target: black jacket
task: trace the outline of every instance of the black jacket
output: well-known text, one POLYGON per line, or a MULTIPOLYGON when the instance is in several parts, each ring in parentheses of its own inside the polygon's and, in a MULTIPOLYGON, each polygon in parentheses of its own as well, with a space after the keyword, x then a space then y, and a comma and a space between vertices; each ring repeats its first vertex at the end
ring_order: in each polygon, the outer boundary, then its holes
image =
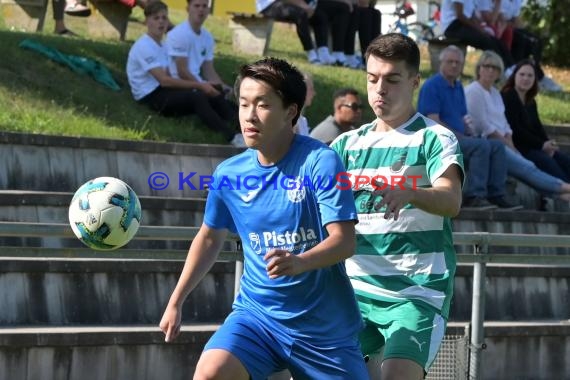
POLYGON ((530 150, 541 150, 545 141, 549 140, 544 128, 539 118, 536 101, 532 100, 530 104, 524 105, 520 99, 515 89, 512 89, 502 94, 505 107, 505 114, 509 124, 513 132, 512 138, 515 146, 520 152, 524 154, 530 150))

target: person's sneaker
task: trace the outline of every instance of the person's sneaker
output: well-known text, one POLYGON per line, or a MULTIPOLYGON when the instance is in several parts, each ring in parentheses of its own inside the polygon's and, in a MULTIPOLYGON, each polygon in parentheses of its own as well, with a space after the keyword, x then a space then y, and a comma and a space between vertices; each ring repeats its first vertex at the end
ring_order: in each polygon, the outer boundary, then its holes
POLYGON ((469 198, 465 198, 462 205, 462 208, 467 208, 481 210, 488 210, 495 209, 498 207, 487 200, 483 198, 477 197, 471 197, 469 198))
POLYGON ((328 65, 334 64, 335 60, 330 53, 329 49, 325 46, 317 48, 317 56, 321 64, 328 65))
POLYGON ((237 133, 239 134, 236 134, 230 143, 232 145, 239 148, 247 148, 247 146, 241 133, 237 133))
POLYGON ((91 11, 90 8, 85 5, 78 2, 68 2, 66 5, 65 9, 65 13, 71 16, 82 17, 87 17, 91 15, 91 11))
POLYGON ((489 198, 490 202, 498 207, 503 210, 507 210, 511 211, 518 210, 522 209, 524 207, 521 205, 517 205, 509 202, 505 197, 502 196, 498 197, 489 198))
POLYGON ((312 49, 312 50, 307 51, 307 56, 309 63, 317 65, 321 65, 323 64, 319 59, 316 50, 312 49))
POLYGON ((356 69, 361 69, 363 68, 363 64, 361 62, 360 57, 359 57, 355 55, 347 55, 344 64, 344 66, 349 68, 356 69))
POLYGON ((539 82, 539 85, 540 89, 545 91, 552 92, 560 92, 562 91, 562 87, 558 84, 551 78, 545 75, 539 82))

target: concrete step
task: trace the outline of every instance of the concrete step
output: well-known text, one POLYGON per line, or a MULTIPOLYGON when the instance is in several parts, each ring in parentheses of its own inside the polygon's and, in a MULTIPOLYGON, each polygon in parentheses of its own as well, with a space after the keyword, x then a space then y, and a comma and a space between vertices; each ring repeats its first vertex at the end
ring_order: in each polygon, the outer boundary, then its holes
MULTIPOLYGON (((486 270, 485 293, 485 318, 489 320, 514 321, 529 319, 570 319, 570 257, 568 266, 497 264, 487 264, 486 270)), ((470 320, 472 307, 473 271, 472 265, 460 264, 457 269, 454 287, 454 294, 450 314, 450 320, 459 321, 465 321, 470 320)))
MULTIPOLYGON (((139 380, 188 379, 193 375, 197 361, 204 345, 218 326, 209 324, 205 325, 184 325, 178 338, 172 343, 164 343, 164 336, 156 326, 84 326, 0 328, 0 378, 24 380, 74 380, 135 379, 139 380)), ((497 380, 528 379, 539 380, 570 379, 570 324, 568 320, 552 321, 486 322, 484 327, 486 348, 482 352, 481 379, 497 380)), ((453 373, 450 366, 461 366, 460 370, 467 371, 468 338, 464 336, 467 324, 461 323, 449 323, 444 342, 451 343, 452 356, 449 356, 449 347, 441 351, 433 370, 447 369, 446 373, 453 373)), ((437 377, 428 375, 430 379, 459 379, 462 377, 437 377)))
MULTIPOLYGON (((68 223, 68 210, 73 194, 65 192, 26 191, 14 190, 0 190, 0 221, 7 221, 58 223, 68 223)), ((155 197, 149 196, 140 196, 141 207, 143 211, 141 225, 166 226, 201 226, 204 211, 206 192, 195 192, 196 198, 155 197)), ((45 238, 34 237, 30 238, 12 237, 0 237, 0 246, 24 246, 54 248, 72 248, 82 247, 82 243, 76 239, 66 239, 49 237, 45 238)), ((132 241, 127 247, 137 249, 187 249, 189 245, 189 240, 180 242, 163 240, 161 241, 132 241)))
POLYGON ((176 341, 168 344, 164 342, 164 335, 156 325, 148 326, 85 326, 0 328, 0 379, 37 380, 99 380, 124 379, 151 380, 168 379, 173 380, 190 378, 194 372, 197 361, 205 344, 218 326, 213 324, 185 325, 176 341))
MULTIPOLYGON (((570 212, 543 212, 523 210, 519 211, 481 211, 464 209, 453 221, 453 227, 455 232, 473 232, 478 231, 491 232, 537 234, 554 235, 570 235, 570 212)), ((40 222, 45 223, 68 223, 68 207, 73 194, 64 192, 46 192, 11 190, 0 190, 0 221, 40 222)), ((201 226, 205 204, 204 192, 201 197, 185 198, 146 196, 140 197, 143 214, 142 225, 169 226, 201 226)), ((0 237, 0 246, 39 246, 55 248, 67 248, 80 247, 81 243, 75 239, 43 238, 24 238, 0 237)), ((555 248, 541 247, 537 248, 515 247, 493 247, 491 252, 502 253, 525 253, 570 254, 570 248, 555 248)), ((187 249, 188 242, 163 241, 159 242, 140 242, 134 241, 127 246, 131 248, 162 249, 187 249)), ((458 252, 472 252, 472 246, 458 247, 458 252)))
MULTIPOLYGON (((113 325, 118 324, 157 324, 181 273, 183 260, 75 258, 26 258, 4 257, 0 259, 0 306, 0 326, 91 324, 113 325)), ((553 319, 570 319, 570 267, 550 266, 502 265, 488 264, 486 281, 486 318, 498 320, 553 319)), ((228 262, 217 262, 184 304, 184 321, 189 322, 221 322, 230 311, 234 296, 235 264, 228 262)), ((457 272, 450 319, 454 321, 468 321, 471 316, 472 282, 472 268, 468 265, 460 265, 457 272)))
MULTIPOLYGON (((0 261, 0 315, 0 326, 91 324, 111 325, 118 324, 158 324, 170 296, 177 282, 183 267, 183 260, 104 259, 32 258, 14 258, 2 257, 0 261)), ((234 296, 235 263, 217 262, 188 298, 183 307, 183 319, 188 323, 220 323, 230 311, 234 296)))

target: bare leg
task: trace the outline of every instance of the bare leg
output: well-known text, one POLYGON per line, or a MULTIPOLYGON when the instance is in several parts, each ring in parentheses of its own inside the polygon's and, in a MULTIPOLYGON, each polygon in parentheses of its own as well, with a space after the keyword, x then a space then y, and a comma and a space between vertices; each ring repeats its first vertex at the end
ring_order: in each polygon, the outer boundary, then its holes
POLYGON ((408 359, 387 359, 382 362, 381 371, 381 376, 382 380, 424 380, 424 373, 423 369, 420 365, 413 361, 408 359))
POLYGON ((373 380, 380 380, 381 378, 381 368, 383 356, 383 352, 382 352, 378 354, 371 355, 367 363, 367 367, 370 379, 373 380))
POLYGON ((212 379, 223 380, 249 380, 249 374, 239 359, 229 352, 221 349, 211 349, 203 352, 198 362, 194 376, 194 380, 212 379))

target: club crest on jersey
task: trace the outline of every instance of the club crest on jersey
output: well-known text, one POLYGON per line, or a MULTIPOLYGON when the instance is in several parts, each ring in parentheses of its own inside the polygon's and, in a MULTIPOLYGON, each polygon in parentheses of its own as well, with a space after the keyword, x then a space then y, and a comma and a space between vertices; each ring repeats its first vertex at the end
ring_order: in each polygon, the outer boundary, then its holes
POLYGON ((288 179, 285 187, 287 190, 287 195, 289 200, 293 203, 298 203, 304 200, 306 195, 306 190, 302 180, 300 177, 297 177, 293 179, 288 179))
POLYGON ((407 152, 405 151, 401 153, 399 158, 394 162, 392 164, 390 168, 390 171, 394 173, 398 173, 399 172, 403 169, 407 156, 407 152))
POLYGON ((261 245, 261 240, 259 234, 255 233, 256 232, 251 232, 250 234, 249 232, 250 245, 252 249, 256 254, 260 254, 262 250, 261 245))

